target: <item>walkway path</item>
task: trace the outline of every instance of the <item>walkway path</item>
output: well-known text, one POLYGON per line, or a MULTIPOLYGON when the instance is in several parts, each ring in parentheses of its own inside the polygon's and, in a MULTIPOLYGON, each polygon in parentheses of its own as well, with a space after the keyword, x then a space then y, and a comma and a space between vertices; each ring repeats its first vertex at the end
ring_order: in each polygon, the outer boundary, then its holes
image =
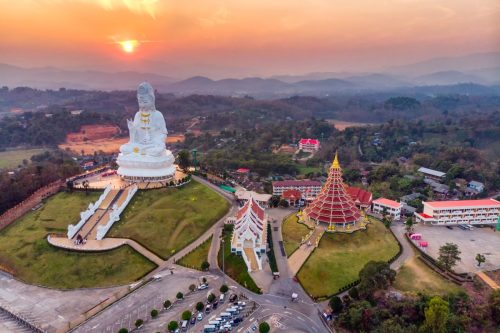
POLYGON ((291 273, 294 277, 298 272, 307 259, 316 247, 318 240, 324 235, 325 229, 320 226, 316 226, 316 227, 310 238, 295 251, 289 259, 289 264, 291 273))
POLYGON ((252 248, 244 248, 245 255, 246 255, 250 263, 250 267, 252 271, 258 271, 259 267, 258 268, 257 260, 255 254, 255 253, 252 248))
POLYGON ((478 276, 493 289, 495 290, 500 289, 500 286, 492 279, 486 274, 482 271, 479 271, 475 274, 478 276))

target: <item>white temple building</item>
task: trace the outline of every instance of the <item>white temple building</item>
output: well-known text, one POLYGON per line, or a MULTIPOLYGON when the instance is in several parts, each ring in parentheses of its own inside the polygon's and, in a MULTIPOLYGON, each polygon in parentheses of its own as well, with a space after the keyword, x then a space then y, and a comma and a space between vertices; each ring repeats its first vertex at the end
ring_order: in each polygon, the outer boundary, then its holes
POLYGON ((242 256, 248 268, 248 272, 253 271, 262 270, 262 256, 266 253, 267 243, 267 216, 263 207, 252 197, 237 212, 234 222, 234 228, 231 243, 231 252, 242 256))

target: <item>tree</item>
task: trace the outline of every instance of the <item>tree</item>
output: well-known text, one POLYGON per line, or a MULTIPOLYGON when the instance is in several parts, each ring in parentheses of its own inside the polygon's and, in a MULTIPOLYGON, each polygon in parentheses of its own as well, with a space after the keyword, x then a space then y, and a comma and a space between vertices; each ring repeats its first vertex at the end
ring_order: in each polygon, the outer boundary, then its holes
POLYGON ((207 271, 208 270, 210 266, 209 262, 205 261, 203 261, 201 265, 201 268, 203 271, 207 271))
POLYGON ((143 321, 142 319, 137 319, 135 322, 135 327, 138 328, 142 326, 144 322, 143 321))
POLYGON ((259 333, 268 333, 270 330, 270 326, 267 322, 263 322, 259 324, 259 333))
POLYGON ((348 293, 350 297, 354 299, 358 299, 359 297, 359 292, 357 287, 355 286, 350 289, 349 289, 348 293))
POLYGON ((192 314, 192 312, 188 310, 187 310, 183 312, 181 316, 182 320, 189 320, 191 318, 192 314))
POLYGON ((444 269, 448 271, 452 269, 452 267, 456 265, 456 262, 461 260, 460 256, 461 252, 459 250, 457 245, 453 243, 446 243, 446 244, 440 247, 439 252, 438 262, 444 269))
POLYGON ((198 312, 199 310, 199 312, 203 310, 204 309, 204 305, 203 302, 198 302, 195 307, 198 312))
POLYGON ((177 321, 170 321, 168 325, 167 324, 167 329, 172 332, 176 330, 177 328, 178 330, 178 325, 177 321))
POLYGON ((118 333, 128 333, 129 332, 127 328, 120 328, 118 331, 118 333))
POLYGON ((210 304, 211 303, 215 300, 215 295, 212 293, 210 293, 207 298, 207 300, 210 304))
POLYGON ((406 232, 409 233, 413 231, 413 226, 414 224, 413 219, 412 217, 408 217, 406 220, 405 225, 406 232))
POLYGON ((480 267, 481 263, 484 263, 486 260, 485 256, 482 254, 478 253, 475 258, 475 259, 478 263, 478 267, 480 267))
POLYGON ((172 304, 170 300, 165 300, 164 304, 163 302, 163 307, 166 309, 170 308, 171 304, 172 304))
POLYGON ((490 296, 489 303, 491 314, 493 320, 497 325, 500 324, 500 290, 494 290, 490 296))
POLYGON ((428 307, 424 310, 425 316, 425 325, 430 332, 435 333, 442 333, 446 332, 446 325, 448 321, 449 315, 449 304, 438 296, 434 296, 429 302, 428 307))
POLYGON ((359 274, 360 282, 357 288, 360 296, 366 298, 370 297, 376 290, 381 289, 386 289, 393 283, 395 279, 396 273, 390 266, 387 262, 379 261, 370 261, 362 269, 359 274))
POLYGON ((192 283, 189 287, 189 290, 192 292, 196 290, 196 286, 193 284, 192 283))
POLYGON ((179 301, 180 300, 184 298, 184 296, 182 292, 178 292, 176 295, 176 297, 179 301))
POLYGON ((185 150, 181 150, 178 154, 178 164, 181 169, 186 170, 191 164, 191 160, 189 151, 185 150))
POLYGON ((222 293, 226 293, 228 290, 228 286, 224 284, 222 286, 221 284, 220 291, 222 293))
POLYGON ((337 313, 337 314, 341 312, 343 308, 343 304, 341 299, 337 296, 332 296, 329 302, 329 305, 332 310, 333 313, 337 313))
POLYGON ((157 317, 159 313, 158 310, 154 309, 152 309, 150 315, 151 313, 151 316, 153 319, 157 317))
POLYGON ((206 277, 203 277, 202 280, 203 283, 205 284, 207 281, 206 277))

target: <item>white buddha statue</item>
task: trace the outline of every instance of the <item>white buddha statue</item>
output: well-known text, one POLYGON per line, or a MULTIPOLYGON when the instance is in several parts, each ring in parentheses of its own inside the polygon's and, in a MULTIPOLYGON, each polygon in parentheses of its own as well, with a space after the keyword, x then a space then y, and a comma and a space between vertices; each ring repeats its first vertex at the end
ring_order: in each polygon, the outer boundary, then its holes
POLYGON ((154 91, 153 87, 148 82, 143 82, 138 86, 137 95, 139 110, 135 115, 134 120, 127 120, 130 138, 128 142, 120 147, 120 153, 117 159, 117 164, 119 165, 118 174, 128 181, 163 181, 172 177, 175 172, 174 158, 172 154, 165 146, 165 142, 168 133, 163 115, 156 109, 154 91))
POLYGON ((163 115, 156 109, 154 91, 151 84, 144 82, 139 85, 137 92, 137 98, 139 106, 139 110, 135 115, 134 120, 127 120, 130 135, 130 139, 128 143, 121 146, 120 152, 124 154, 138 153, 142 155, 159 156, 165 151, 165 140, 168 133, 163 115))

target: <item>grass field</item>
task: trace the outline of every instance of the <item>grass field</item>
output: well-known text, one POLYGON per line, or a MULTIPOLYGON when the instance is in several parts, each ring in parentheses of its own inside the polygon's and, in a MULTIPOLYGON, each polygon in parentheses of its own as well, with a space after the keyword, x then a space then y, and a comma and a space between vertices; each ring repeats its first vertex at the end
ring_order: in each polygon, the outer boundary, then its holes
MULTIPOLYGON (((259 287, 256 284, 248 272, 248 269, 244 261, 243 257, 237 255, 231 252, 231 232, 227 232, 224 236, 224 267, 225 273, 235 280, 241 285, 254 292, 259 293, 261 292, 259 287)), ((219 251, 218 256, 218 264, 222 269, 222 251, 219 251)))
POLYGON ((112 251, 101 253, 76 253, 55 248, 49 245, 44 237, 50 232, 65 233, 68 224, 78 222, 80 212, 87 208, 90 202, 97 200, 99 193, 91 193, 87 196, 81 192, 69 193, 60 193, 47 200, 42 208, 34 212, 30 212, 8 227, 0 232, 0 264, 12 270, 15 276, 29 283, 58 288, 104 287, 128 283, 134 281, 156 266, 127 246, 112 251))
POLYGON ((396 289, 407 292, 422 292, 432 294, 439 294, 444 295, 453 292, 457 292, 462 289, 457 285, 445 279, 431 269, 416 256, 405 262, 403 266, 399 270, 393 285, 396 289))
POLYGON ((310 231, 308 227, 301 223, 297 223, 298 219, 296 215, 294 214, 285 219, 282 225, 282 234, 285 251, 289 258, 293 252, 298 249, 303 236, 307 235, 310 231))
POLYGON ((0 152, 0 169, 6 168, 7 169, 11 168, 15 168, 23 163, 23 160, 27 160, 30 161, 30 158, 34 155, 42 153, 51 149, 41 148, 39 149, 28 149, 12 150, 0 152))
POLYGON ((299 172, 299 174, 304 175, 306 175, 310 173, 321 173, 322 171, 323 170, 319 167, 310 167, 302 165, 297 165, 299 172))
POLYGON ((201 183, 194 181, 180 188, 165 188, 138 192, 129 204, 122 215, 121 220, 114 225, 110 231, 108 237, 118 237, 134 239, 163 258, 167 259, 199 237, 217 221, 225 215, 230 207, 227 201, 214 191, 201 183))
POLYGON ((189 268, 193 268, 201 271, 201 264, 208 259, 208 255, 212 240, 212 236, 193 251, 185 256, 177 262, 178 264, 189 268))
POLYGON ((326 296, 336 293, 343 286, 356 280, 360 271, 367 262, 374 260, 387 261, 397 254, 399 248, 396 240, 392 234, 380 221, 373 220, 366 231, 358 231, 352 234, 329 233, 325 233, 320 242, 319 247, 315 250, 302 267, 297 275, 303 286, 308 293, 315 297, 326 296))

